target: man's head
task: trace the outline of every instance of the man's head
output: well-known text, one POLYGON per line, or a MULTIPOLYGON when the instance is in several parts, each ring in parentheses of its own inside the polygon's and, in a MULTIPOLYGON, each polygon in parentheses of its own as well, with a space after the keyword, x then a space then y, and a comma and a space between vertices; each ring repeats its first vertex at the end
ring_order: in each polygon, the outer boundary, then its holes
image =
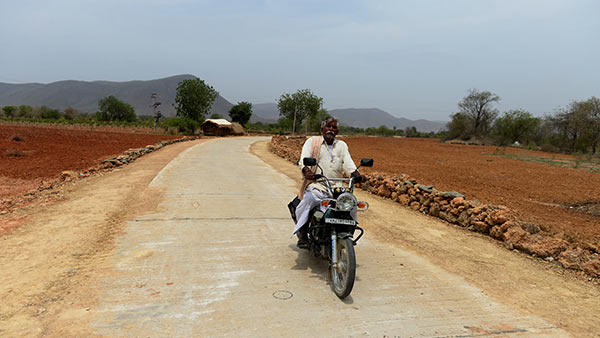
POLYGON ((327 117, 327 118, 321 121, 321 132, 327 144, 332 144, 338 132, 338 122, 336 118, 334 117, 327 117))

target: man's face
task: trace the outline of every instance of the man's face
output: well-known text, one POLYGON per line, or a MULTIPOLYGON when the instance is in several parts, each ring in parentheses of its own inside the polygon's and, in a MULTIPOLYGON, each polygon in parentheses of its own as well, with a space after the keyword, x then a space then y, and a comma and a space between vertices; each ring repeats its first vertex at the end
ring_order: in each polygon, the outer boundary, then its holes
POLYGON ((322 134, 325 140, 330 145, 333 141, 338 132, 338 128, 337 121, 334 120, 327 123, 322 129, 322 134))

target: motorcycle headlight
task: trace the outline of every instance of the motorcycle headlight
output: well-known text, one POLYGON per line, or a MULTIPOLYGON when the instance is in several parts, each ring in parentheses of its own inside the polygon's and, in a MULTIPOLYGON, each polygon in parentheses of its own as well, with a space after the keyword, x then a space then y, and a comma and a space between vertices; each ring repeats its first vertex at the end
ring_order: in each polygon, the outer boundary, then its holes
POLYGON ((337 198, 336 203, 336 209, 342 211, 349 211, 356 207, 357 203, 356 199, 352 194, 348 193, 343 193, 337 198))

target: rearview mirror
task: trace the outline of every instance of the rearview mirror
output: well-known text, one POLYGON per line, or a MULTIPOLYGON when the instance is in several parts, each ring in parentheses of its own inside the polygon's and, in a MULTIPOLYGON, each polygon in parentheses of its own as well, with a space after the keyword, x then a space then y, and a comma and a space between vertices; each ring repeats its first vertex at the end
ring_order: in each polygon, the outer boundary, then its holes
POLYGON ((317 160, 315 158, 309 157, 307 157, 303 159, 303 164, 306 166, 313 166, 317 165, 317 160))
POLYGON ((374 162, 373 159, 366 158, 362 158, 364 159, 361 159, 360 166, 365 167, 372 167, 374 162))

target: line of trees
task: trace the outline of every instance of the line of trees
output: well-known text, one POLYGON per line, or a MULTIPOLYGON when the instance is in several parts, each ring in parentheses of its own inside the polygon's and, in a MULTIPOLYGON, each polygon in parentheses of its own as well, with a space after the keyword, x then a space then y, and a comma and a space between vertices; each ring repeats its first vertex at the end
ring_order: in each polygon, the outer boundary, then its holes
MULTIPOLYGON (((433 132, 418 132, 414 126, 408 127, 404 129, 390 128, 386 126, 363 128, 340 125, 338 125, 339 134, 352 136, 361 135, 389 137, 399 136, 400 137, 427 138, 445 138, 447 134, 447 131, 433 132)), ((291 127, 289 124, 273 123, 267 124, 259 122, 246 124, 247 130, 251 132, 260 132, 278 134, 283 135, 291 132, 291 127)), ((309 131, 315 134, 319 132, 319 126, 316 126, 309 131)))
MULTIPOLYGON (((500 100, 499 96, 491 92, 472 89, 458 104, 458 112, 453 114, 445 132, 435 133, 419 133, 414 126, 403 130, 384 126, 366 129, 340 126, 340 133, 353 135, 360 134, 383 136, 434 137, 469 140, 474 138, 495 143, 499 145, 518 144, 530 146, 539 146, 544 150, 590 153, 596 154, 600 147, 600 99, 593 97, 587 100, 571 102, 568 106, 542 118, 535 117, 530 113, 521 109, 507 111, 500 115, 496 105, 500 100)), ((305 133, 319 131, 321 120, 329 116, 328 112, 323 108, 323 99, 314 94, 310 89, 302 89, 292 93, 283 93, 277 101, 280 116, 279 123, 272 125, 248 124, 252 113, 252 103, 240 101, 229 110, 230 119, 252 130, 282 133, 290 129, 294 133, 303 129, 305 133)), ((86 114, 69 107, 62 112, 45 106, 35 107, 26 105, 2 107, 0 117, 5 118, 80 121, 122 122, 131 123, 139 120, 132 106, 113 96, 108 96, 98 101, 98 111, 94 114, 86 114)), ((200 79, 196 78, 181 81, 178 86, 175 100, 176 118, 166 120, 164 126, 175 127, 181 132, 194 133, 205 119, 218 95, 215 89, 200 79)))
POLYGON ((600 99, 594 97, 581 101, 573 101, 569 105, 543 117, 536 117, 523 109, 505 111, 500 117, 498 109, 494 107, 500 100, 499 96, 488 91, 480 91, 473 89, 458 103, 459 111, 451 115, 451 120, 447 126, 447 139, 460 139, 467 140, 475 138, 485 141, 489 141, 499 145, 517 144, 529 146, 538 146, 547 151, 560 151, 589 153, 596 154, 600 145, 600 99))
POLYGON ((63 111, 45 106, 34 107, 29 105, 9 106, 5 106, 0 109, 1 117, 11 119, 38 119, 54 121, 64 120, 69 121, 90 121, 121 122, 134 122, 138 119, 132 106, 120 100, 114 96, 109 96, 99 100, 98 104, 99 110, 94 114, 83 113, 69 106, 63 111))
POLYGON ((396 136, 414 138, 442 138, 446 135, 445 131, 443 132, 421 132, 416 129, 416 127, 412 126, 401 129, 395 128, 397 127, 390 128, 384 125, 379 126, 381 127, 374 128, 376 127, 360 128, 356 127, 340 126, 339 129, 340 134, 349 135, 366 135, 371 136, 392 137, 396 136))
MULTIPOLYGON (((5 106, 0 109, 0 118, 17 119, 37 119, 57 121, 71 120, 85 122, 133 123, 142 120, 143 124, 152 121, 153 117, 137 117, 132 106, 114 96, 107 96, 98 101, 98 111, 94 114, 82 113, 71 107, 66 108, 63 112, 46 106, 34 107, 26 105, 16 106, 5 106)), ((210 111, 214 102, 219 94, 214 88, 198 78, 184 80, 177 85, 175 101, 176 117, 164 120, 163 127, 173 127, 182 133, 191 134, 195 133, 210 111)), ((229 114, 233 122, 237 122, 243 125, 247 124, 252 114, 252 103, 241 101, 230 109, 229 114)), ((221 116, 213 114, 217 118, 221 118, 221 116)))
POLYGON ((44 105, 38 107, 34 107, 29 105, 20 105, 18 106, 5 106, 0 109, 0 116, 4 118, 15 119, 29 119, 33 118, 55 120, 63 119, 68 120, 72 120, 83 117, 88 117, 88 114, 83 114, 71 107, 66 108, 63 112, 56 109, 50 108, 44 105))
MULTIPOLYGON (((323 99, 315 94, 309 89, 301 89, 293 93, 285 93, 281 95, 277 102, 280 116, 278 123, 267 126, 262 124, 255 124, 251 125, 251 129, 282 133, 286 130, 291 130, 293 135, 299 130, 304 129, 304 133, 320 131, 320 121, 330 116, 325 108, 323 108, 323 99)), ((339 133, 347 135, 368 135, 388 137, 395 136, 418 137, 441 137, 446 135, 441 133, 425 133, 417 131, 415 127, 408 127, 404 129, 390 128, 384 125, 376 128, 360 128, 339 125, 339 133)))

